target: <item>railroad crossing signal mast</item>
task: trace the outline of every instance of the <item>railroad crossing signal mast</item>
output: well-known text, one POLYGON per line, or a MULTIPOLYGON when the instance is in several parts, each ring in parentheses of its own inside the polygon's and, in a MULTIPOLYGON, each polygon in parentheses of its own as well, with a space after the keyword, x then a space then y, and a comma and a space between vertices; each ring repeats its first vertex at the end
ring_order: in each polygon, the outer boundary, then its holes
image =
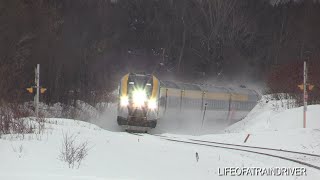
POLYGON ((39 93, 43 94, 47 89, 46 88, 42 88, 40 85, 40 66, 38 63, 37 66, 35 70, 35 86, 29 87, 31 88, 26 88, 27 91, 32 94, 35 94, 34 99, 34 104, 36 116, 37 118, 39 115, 39 93))
POLYGON ((304 104, 303 113, 303 128, 306 128, 306 119, 307 105, 308 97, 307 88, 307 86, 310 92, 313 89, 314 85, 308 84, 307 81, 307 65, 305 60, 304 62, 303 79, 303 84, 297 86, 302 90, 303 90, 303 100, 304 104))
POLYGON ((34 98, 35 105, 35 109, 36 117, 38 117, 39 111, 39 90, 40 86, 39 88, 40 74, 40 64, 37 64, 37 66, 35 70, 35 78, 36 90, 36 94, 34 98))
POLYGON ((307 104, 307 100, 308 96, 306 88, 307 84, 306 85, 307 81, 307 72, 306 61, 304 61, 304 80, 303 93, 304 97, 303 95, 304 99, 303 97, 304 101, 304 106, 303 121, 303 128, 306 128, 306 118, 307 104))

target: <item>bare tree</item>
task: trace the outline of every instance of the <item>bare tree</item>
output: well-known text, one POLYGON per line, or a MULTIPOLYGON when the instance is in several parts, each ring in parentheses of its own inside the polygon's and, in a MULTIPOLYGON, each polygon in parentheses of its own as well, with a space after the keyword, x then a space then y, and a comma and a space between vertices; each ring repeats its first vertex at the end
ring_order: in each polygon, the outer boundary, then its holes
POLYGON ((64 133, 63 136, 62 146, 61 148, 59 157, 60 159, 68 164, 69 168, 79 168, 81 164, 81 163, 88 154, 89 149, 87 141, 81 143, 77 143, 77 136, 75 135, 69 135, 68 133, 64 133))

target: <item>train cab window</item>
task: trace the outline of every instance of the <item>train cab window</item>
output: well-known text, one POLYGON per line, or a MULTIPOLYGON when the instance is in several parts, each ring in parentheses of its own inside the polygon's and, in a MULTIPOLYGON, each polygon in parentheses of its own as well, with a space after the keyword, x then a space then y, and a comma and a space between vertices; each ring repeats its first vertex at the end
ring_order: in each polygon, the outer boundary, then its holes
POLYGON ((152 85, 153 87, 152 80, 153 80, 152 76, 140 75, 129 75, 128 82, 128 94, 132 94, 132 92, 136 89, 144 89, 148 97, 151 96, 152 92, 152 85))
POLYGON ((151 96, 152 94, 152 84, 150 83, 146 83, 145 90, 146 91, 148 96, 151 96))

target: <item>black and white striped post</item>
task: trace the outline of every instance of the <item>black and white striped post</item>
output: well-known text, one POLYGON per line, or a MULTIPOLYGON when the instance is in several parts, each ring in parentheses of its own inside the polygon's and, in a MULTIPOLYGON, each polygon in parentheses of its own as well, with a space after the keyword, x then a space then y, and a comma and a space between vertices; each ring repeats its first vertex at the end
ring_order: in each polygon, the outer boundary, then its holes
POLYGON ((37 66, 35 70, 35 77, 36 93, 34 98, 35 108, 36 117, 39 117, 39 94, 40 84, 39 86, 40 82, 39 84, 40 80, 40 64, 37 64, 37 66))

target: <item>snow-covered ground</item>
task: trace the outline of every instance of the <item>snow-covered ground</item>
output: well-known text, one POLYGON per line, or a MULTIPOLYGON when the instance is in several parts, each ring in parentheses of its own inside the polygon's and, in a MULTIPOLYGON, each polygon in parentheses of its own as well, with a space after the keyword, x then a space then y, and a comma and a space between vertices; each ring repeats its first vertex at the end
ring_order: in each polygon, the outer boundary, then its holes
MULTIPOLYGON (((219 176, 218 168, 235 167, 305 167, 296 163, 265 156, 236 151, 167 141, 157 136, 147 135, 137 135, 121 132, 106 130, 92 124, 80 121, 66 119, 48 118, 46 122, 46 130, 41 134, 29 134, 24 136, 18 135, 3 135, 0 139, 0 180, 27 180, 60 179, 64 180, 89 179, 187 179, 286 179, 320 179, 320 171, 312 168, 307 167, 307 176, 242 176, 238 177, 228 176, 219 176), (69 168, 67 163, 60 160, 63 138, 64 134, 75 135, 77 143, 88 142, 89 151, 79 168, 69 168), (199 160, 196 159, 196 152, 199 156, 199 160)), ((309 106, 307 128, 302 129, 302 109, 298 108, 286 110, 282 109, 274 110, 273 101, 266 103, 260 103, 244 120, 233 125, 220 134, 215 134, 198 136, 169 134, 163 135, 183 139, 192 138, 197 139, 267 147, 278 148, 316 154, 320 154, 320 122, 319 118, 320 110, 320 105, 309 106), (244 142, 247 134, 251 135, 245 144, 244 142)), ((110 119, 105 119, 109 125, 115 120, 107 115, 110 119)))
MULTIPOLYGON (((260 103, 248 114, 246 118, 239 122, 231 126, 224 131, 227 132, 253 132, 268 131, 287 130, 303 128, 303 107, 289 109, 285 109, 287 102, 284 101, 266 100, 266 97, 263 97, 260 103)), ((306 127, 312 129, 320 129, 320 105, 309 105, 307 109, 307 118, 306 127)))

